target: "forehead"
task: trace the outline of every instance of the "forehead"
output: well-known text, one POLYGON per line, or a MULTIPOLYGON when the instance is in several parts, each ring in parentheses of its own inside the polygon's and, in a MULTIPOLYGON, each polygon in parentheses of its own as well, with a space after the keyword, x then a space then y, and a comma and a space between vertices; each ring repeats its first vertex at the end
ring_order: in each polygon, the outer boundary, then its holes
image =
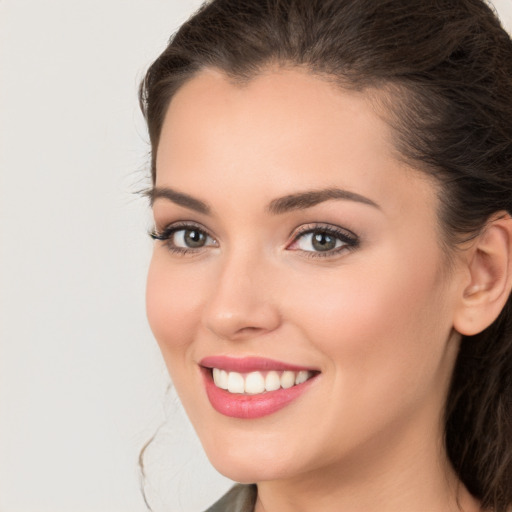
POLYGON ((156 185, 197 191, 198 195, 221 191, 226 195, 247 195, 248 199, 256 195, 276 196, 304 189, 336 186, 364 195, 376 201, 393 199, 397 204, 411 194, 419 201, 418 192, 429 197, 429 204, 433 205, 432 184, 428 183, 424 174, 407 166, 397 156, 394 148, 392 131, 381 115, 375 111, 373 99, 368 93, 343 90, 329 82, 302 70, 267 70, 243 85, 235 83, 219 71, 207 70, 198 74, 176 93, 166 113, 156 160, 156 185))
POLYGON ((271 69, 242 84, 233 81, 217 70, 209 69, 201 72, 179 89, 172 100, 165 117, 160 142, 165 141, 158 149, 157 163, 167 156, 175 155, 187 140, 206 144, 214 140, 219 146, 226 137, 228 143, 221 148, 225 150, 230 146, 248 149, 249 143, 263 145, 268 148, 297 149, 307 140, 309 148, 320 147, 325 152, 331 144, 341 149, 351 147, 352 152, 361 149, 366 154, 376 151, 389 152, 392 148, 391 129, 373 109, 370 94, 343 90, 331 83, 303 70, 295 69, 271 69), (352 144, 357 139, 357 148, 352 144))

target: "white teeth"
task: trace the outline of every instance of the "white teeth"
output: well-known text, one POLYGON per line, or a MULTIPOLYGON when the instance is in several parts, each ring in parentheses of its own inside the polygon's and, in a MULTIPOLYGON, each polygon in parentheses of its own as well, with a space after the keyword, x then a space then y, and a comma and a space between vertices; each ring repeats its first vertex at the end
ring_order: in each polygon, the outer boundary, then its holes
POLYGON ((274 391, 281 388, 286 389, 290 388, 295 385, 301 384, 307 381, 313 374, 309 371, 283 371, 282 373, 275 371, 269 371, 265 375, 258 371, 251 372, 247 374, 243 374, 236 372, 229 372, 217 368, 213 368, 212 373, 214 382, 217 387, 237 394, 259 394, 268 391, 274 391))
POLYGON ((289 371, 284 371, 282 375, 280 380, 281 384, 281 387, 285 389, 292 387, 295 383, 295 372, 289 371))
POLYGON ((213 379, 216 386, 222 389, 228 389, 228 373, 224 370, 222 370, 215 368, 213 370, 213 379))
POLYGON ((256 394, 261 393, 265 391, 265 381, 262 374, 259 372, 251 372, 246 376, 245 381, 245 392, 249 394, 256 394))
POLYGON ((230 393, 244 393, 244 380, 243 376, 239 373, 235 372, 229 372, 228 377, 228 388, 227 388, 230 393))
POLYGON ((308 380, 309 376, 309 372, 307 371, 299 371, 295 379, 295 385, 300 384, 308 380))
POLYGON ((266 391, 273 391, 279 389, 281 386, 279 374, 275 371, 271 371, 266 375, 265 382, 265 387, 266 391))
POLYGON ((223 370, 220 370, 220 385, 223 389, 227 389, 228 387, 228 375, 227 371, 223 370))

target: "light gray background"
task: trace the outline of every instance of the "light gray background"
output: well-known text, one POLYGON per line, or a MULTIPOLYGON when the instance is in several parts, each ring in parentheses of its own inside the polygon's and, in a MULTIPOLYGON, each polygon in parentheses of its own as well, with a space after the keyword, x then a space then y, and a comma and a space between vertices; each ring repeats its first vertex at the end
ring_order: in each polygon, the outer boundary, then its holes
MULTIPOLYGON (((165 391, 169 381, 145 318, 144 299, 145 276, 151 245, 146 235, 151 220, 144 200, 133 193, 147 186, 147 138, 136 100, 137 85, 149 63, 164 47, 169 35, 199 6, 201 0, 0 0, 0 512, 142 512, 146 509, 139 489, 137 458, 143 443, 168 419, 148 454, 148 496, 155 512, 201 511, 227 489, 231 482, 217 475, 207 462, 174 395, 165 391)), ((512 0, 494 1, 509 31, 512 26, 512 0)))

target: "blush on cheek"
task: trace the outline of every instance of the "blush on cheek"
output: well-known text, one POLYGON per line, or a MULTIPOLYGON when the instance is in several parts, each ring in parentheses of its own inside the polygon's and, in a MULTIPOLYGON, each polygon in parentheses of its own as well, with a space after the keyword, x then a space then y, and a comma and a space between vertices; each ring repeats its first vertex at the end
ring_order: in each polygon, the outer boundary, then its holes
POLYGON ((302 319, 302 323, 312 338, 326 350, 345 360, 368 360, 375 356, 379 358, 392 358, 402 351, 403 359, 408 360, 415 344, 425 351, 421 338, 433 335, 430 326, 439 315, 441 288, 437 270, 418 272, 412 253, 399 268, 390 266, 394 271, 382 272, 381 268, 386 268, 386 257, 392 262, 397 256, 393 254, 379 254, 380 265, 366 265, 361 268, 354 268, 338 277, 339 282, 318 279, 314 282, 300 281, 300 286, 308 291, 294 289, 289 291, 288 309, 294 304, 294 314, 302 319), (437 300, 437 290, 440 296, 437 300))
POLYGON ((174 348, 185 345, 190 342, 192 334, 191 329, 194 324, 193 318, 195 309, 183 292, 183 288, 163 273, 156 270, 152 264, 148 276, 146 294, 146 309, 148 321, 154 335, 161 348, 167 347, 174 348))

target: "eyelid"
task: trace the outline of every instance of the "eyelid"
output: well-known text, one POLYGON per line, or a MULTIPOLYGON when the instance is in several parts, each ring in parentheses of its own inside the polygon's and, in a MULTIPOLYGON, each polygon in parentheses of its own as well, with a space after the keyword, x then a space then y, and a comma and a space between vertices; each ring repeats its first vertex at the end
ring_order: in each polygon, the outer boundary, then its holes
POLYGON ((344 228, 331 224, 313 223, 301 226, 290 235, 292 239, 291 243, 287 245, 286 249, 304 253, 308 257, 334 257, 340 253, 356 249, 360 244, 360 238, 354 233, 346 228, 344 228), (324 232, 342 241, 343 246, 325 251, 308 251, 301 249, 290 249, 290 246, 298 242, 300 238, 307 234, 315 233, 316 232, 324 232))
POLYGON ((203 232, 212 238, 216 239, 216 237, 205 227, 201 224, 197 222, 193 221, 177 221, 165 225, 160 229, 156 226, 151 230, 149 234, 152 238, 156 238, 158 239, 162 237, 167 236, 178 230, 190 228, 199 230, 199 231, 203 232))
MULTIPOLYGON (((309 223, 296 228, 288 237, 293 239, 284 247, 288 250, 295 251, 302 253, 308 257, 332 257, 336 256, 340 253, 356 249, 360 243, 359 237, 349 229, 330 224, 320 223, 309 223), (299 241, 301 237, 316 232, 322 232, 334 237, 342 242, 342 246, 324 251, 310 251, 302 249, 291 249, 290 247, 299 241)), ((164 241, 171 252, 182 254, 189 254, 198 253, 209 247, 218 247, 219 244, 216 238, 202 225, 193 221, 178 221, 170 224, 158 231, 156 227, 148 234, 155 240, 164 241), (186 230, 197 229, 216 243, 195 248, 191 247, 182 247, 172 244, 170 240, 175 232, 186 230)))
POLYGON ((158 240, 164 243, 171 252, 183 255, 193 253, 198 253, 208 247, 218 246, 218 242, 215 236, 214 236, 202 225, 194 221, 177 221, 167 225, 162 229, 155 228, 149 232, 149 236, 154 240, 158 240), (174 245, 170 241, 173 235, 178 232, 183 230, 195 230, 199 231, 215 242, 214 246, 211 244, 196 248, 187 248, 174 245))
POLYGON ((302 225, 294 230, 290 235, 294 240, 298 237, 307 233, 318 231, 332 232, 334 234, 343 236, 345 238, 354 239, 354 240, 359 238, 355 233, 348 229, 337 226, 332 224, 324 223, 307 223, 309 224, 302 225))

